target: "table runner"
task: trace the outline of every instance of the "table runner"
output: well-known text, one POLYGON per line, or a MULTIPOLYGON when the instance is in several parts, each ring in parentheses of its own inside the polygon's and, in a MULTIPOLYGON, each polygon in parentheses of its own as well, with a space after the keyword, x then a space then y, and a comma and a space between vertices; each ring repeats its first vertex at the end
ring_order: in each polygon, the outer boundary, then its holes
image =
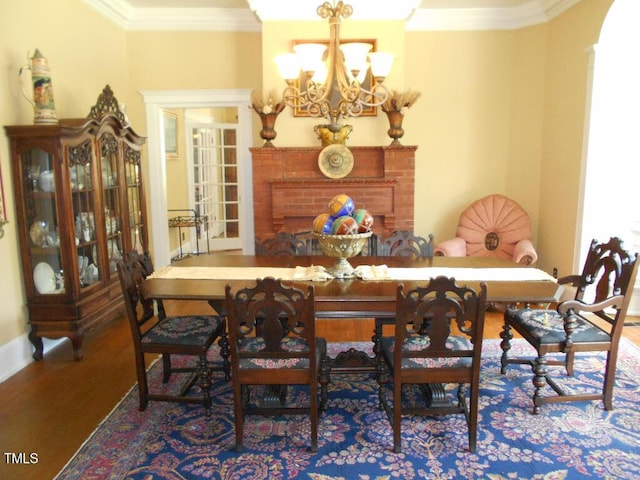
MULTIPOLYGON (((442 267, 402 268, 390 268, 385 265, 377 265, 373 266, 363 265, 355 268, 355 275, 363 280, 380 281, 415 281, 424 280, 441 275, 454 278, 459 281, 557 281, 554 277, 539 269, 528 267, 500 268, 464 268, 442 267)), ((286 268, 266 267, 184 267, 168 266, 153 273, 149 278, 168 279, 238 280, 253 280, 270 276, 284 280, 297 281, 325 281, 333 278, 323 266, 317 266, 286 268)))

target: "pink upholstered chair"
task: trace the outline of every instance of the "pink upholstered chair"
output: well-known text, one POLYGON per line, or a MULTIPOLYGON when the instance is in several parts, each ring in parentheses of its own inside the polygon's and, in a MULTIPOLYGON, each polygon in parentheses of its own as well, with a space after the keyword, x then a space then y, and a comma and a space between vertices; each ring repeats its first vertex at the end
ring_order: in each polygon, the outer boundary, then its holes
POLYGON ((489 256, 510 259, 516 262, 528 265, 533 264, 537 259, 537 254, 531 241, 531 228, 529 215, 516 202, 500 194, 492 194, 476 201, 464 210, 461 215, 455 238, 444 241, 435 246, 434 254, 441 256, 489 256))

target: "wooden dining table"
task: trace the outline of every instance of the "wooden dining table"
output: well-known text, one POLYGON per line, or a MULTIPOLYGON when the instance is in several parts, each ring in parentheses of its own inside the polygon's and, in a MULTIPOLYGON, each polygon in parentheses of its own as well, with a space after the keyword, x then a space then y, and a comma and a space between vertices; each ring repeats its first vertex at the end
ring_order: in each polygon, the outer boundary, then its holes
MULTIPOLYGON (((223 306, 226 285, 231 285, 232 292, 251 284, 251 279, 260 276, 260 269, 267 267, 289 268, 315 266, 331 267, 335 262, 334 258, 323 256, 266 256, 213 254, 188 257, 173 263, 171 267, 234 267, 235 271, 246 270, 245 278, 164 278, 160 275, 148 278, 144 284, 147 295, 154 299, 203 300, 223 306), (252 271, 256 272, 256 277, 252 277, 252 271)), ((331 279, 322 281, 292 280, 288 283, 301 289, 313 284, 315 290, 316 314, 317 318, 392 318, 395 313, 396 289, 398 283, 404 283, 405 290, 427 283, 429 276, 422 279, 400 280, 364 280, 359 278, 331 279)), ((543 304, 556 302, 561 297, 562 287, 550 278, 542 280, 522 279, 487 279, 481 278, 459 282, 477 290, 481 281, 485 281, 487 285, 487 302, 496 304, 537 303, 543 304)), ((536 269, 502 259, 485 257, 437 257, 427 258, 370 256, 357 256, 348 260, 355 267, 362 265, 385 265, 394 269, 423 268, 454 269, 474 269, 479 272, 489 269, 536 269)))
MULTIPOLYGON (((372 340, 373 352, 377 351, 383 323, 392 323, 395 315, 397 285, 402 282, 407 290, 427 283, 431 272, 441 274, 446 272, 468 278, 457 282, 477 290, 483 280, 487 285, 487 303, 508 305, 519 303, 546 304, 558 301, 562 293, 562 287, 550 276, 539 270, 502 259, 482 257, 438 257, 426 258, 370 256, 357 256, 348 260, 357 270, 359 266, 386 266, 393 270, 424 274, 424 278, 412 278, 408 280, 346 278, 342 279, 305 280, 283 279, 284 283, 304 289, 309 285, 314 285, 316 317, 327 319, 376 319, 372 340), (513 278, 503 279, 489 274, 496 272, 516 273, 513 278)), ((219 313, 224 315, 225 286, 230 285, 233 292, 251 284, 271 269, 294 269, 302 267, 331 267, 337 259, 324 256, 267 256, 214 254, 187 257, 155 273, 144 281, 145 294, 148 298, 162 300, 205 300, 219 313)), ((354 348, 349 348, 328 359, 332 373, 376 372, 376 359, 364 351, 354 348)), ((449 402, 442 385, 428 385, 428 402, 433 405, 449 402)), ((264 404, 276 405, 282 393, 269 391, 263 400, 264 404)), ((225 334, 220 343, 222 355, 228 354, 228 340, 225 334)))

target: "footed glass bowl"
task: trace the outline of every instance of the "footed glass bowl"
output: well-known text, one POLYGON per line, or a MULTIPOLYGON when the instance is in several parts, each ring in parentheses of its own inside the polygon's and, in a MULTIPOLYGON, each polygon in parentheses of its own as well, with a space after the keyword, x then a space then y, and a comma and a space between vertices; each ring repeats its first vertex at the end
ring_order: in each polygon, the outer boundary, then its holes
POLYGON ((321 246, 323 253, 328 256, 337 258, 336 263, 326 271, 336 278, 350 278, 354 276, 354 269, 347 260, 359 254, 373 232, 369 232, 349 235, 332 235, 313 232, 313 236, 317 239, 321 246))

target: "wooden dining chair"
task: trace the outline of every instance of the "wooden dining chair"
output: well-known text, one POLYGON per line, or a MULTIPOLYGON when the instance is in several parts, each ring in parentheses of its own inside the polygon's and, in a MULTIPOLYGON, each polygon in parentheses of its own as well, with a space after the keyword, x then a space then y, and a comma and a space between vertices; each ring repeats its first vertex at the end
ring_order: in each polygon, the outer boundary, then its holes
POLYGON ((380 408, 385 410, 393 428, 393 448, 395 453, 401 453, 401 423, 403 415, 435 415, 464 414, 467 419, 469 450, 475 452, 478 418, 480 365, 487 289, 485 283, 481 283, 479 292, 456 284, 454 279, 441 276, 429 281, 428 285, 405 292, 402 284, 398 285, 396 299, 396 319, 393 336, 381 338, 381 353, 377 368, 380 408), (410 385, 420 392, 421 401, 416 403, 403 402, 403 387, 410 385), (447 393, 441 384, 458 384, 454 399, 448 398, 454 394, 447 393), (466 389, 469 385, 469 405, 466 399, 466 389))
MULTIPOLYGON (((377 254, 381 256, 390 256, 409 257, 428 258, 433 257, 433 235, 429 234, 428 239, 424 237, 416 235, 411 230, 397 230, 386 236, 378 239, 377 254)), ((378 317, 374 319, 374 354, 379 355, 379 339, 383 332, 383 325, 392 325, 396 321, 392 318, 380 318, 378 317)))
POLYGON ((300 238, 291 233, 283 232, 278 232, 273 238, 262 240, 256 238, 255 247, 255 253, 259 256, 288 256, 309 255, 309 244, 304 238, 300 238))
POLYGON ((433 234, 429 235, 428 239, 424 237, 416 235, 411 230, 398 230, 385 237, 379 239, 378 255, 383 256, 406 256, 425 258, 433 257, 433 234))
POLYGON ((582 273, 561 278, 558 283, 575 287, 574 299, 561 302, 556 310, 527 308, 521 309, 509 309, 505 312, 501 346, 503 351, 501 362, 501 374, 505 373, 508 364, 523 364, 531 366, 534 374, 533 414, 539 414, 543 404, 571 401, 602 400, 607 411, 612 409, 614 385, 619 342, 638 269, 638 254, 631 254, 623 248, 623 242, 614 236, 606 243, 591 242, 582 273), (570 392, 550 376, 549 366, 563 366, 569 376, 573 376, 575 355, 581 352, 607 352, 602 391, 587 390, 570 392), (526 339, 537 350, 536 358, 509 358, 508 354, 513 336, 512 329, 526 339), (545 385, 550 386, 556 395, 542 396, 545 385), (560 354, 560 358, 548 358, 546 354, 560 354))
POLYGON ((268 277, 256 281, 255 286, 243 288, 233 293, 230 286, 226 287, 225 293, 229 332, 234 400, 236 450, 241 452, 243 445, 244 415, 257 415, 301 414, 310 416, 311 450, 316 452, 319 411, 323 410, 327 400, 327 387, 329 380, 326 339, 315 336, 315 307, 314 286, 309 286, 306 292, 292 287, 286 287, 277 279, 268 277), (308 404, 286 404, 286 386, 299 385, 308 388, 308 404), (262 402, 253 400, 251 393, 260 390, 276 399, 263 397, 262 402), (320 384, 320 400, 318 400, 318 384, 320 384))
POLYGON ((140 256, 136 251, 128 253, 117 266, 122 291, 133 342, 135 362, 139 392, 139 410, 144 411, 150 401, 165 401, 203 404, 208 415, 210 413, 211 401, 209 390, 211 383, 210 375, 213 370, 226 370, 225 375, 229 376, 228 367, 212 367, 207 360, 207 352, 216 339, 222 338, 225 330, 225 319, 217 315, 199 315, 167 316, 161 303, 157 314, 154 313, 154 302, 145 298, 144 281, 153 268, 149 254, 140 256), (189 374, 178 394, 149 388, 145 359, 145 354, 161 354, 163 363, 163 383, 167 384, 173 374, 189 374), (173 367, 171 363, 171 355, 182 355, 198 358, 197 366, 173 367), (201 390, 203 396, 187 396, 188 391, 197 383, 201 390))

